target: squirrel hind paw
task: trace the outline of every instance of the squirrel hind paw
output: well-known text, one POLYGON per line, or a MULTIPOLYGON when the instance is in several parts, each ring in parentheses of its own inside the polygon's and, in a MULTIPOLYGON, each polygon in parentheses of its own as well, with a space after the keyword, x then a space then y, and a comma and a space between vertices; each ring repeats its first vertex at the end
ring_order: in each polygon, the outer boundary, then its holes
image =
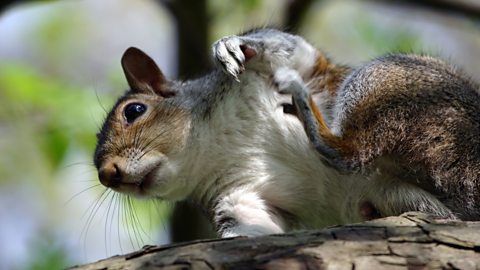
POLYGON ((289 68, 283 67, 278 69, 275 73, 273 78, 273 82, 275 86, 280 94, 297 94, 304 91, 305 87, 302 79, 298 72, 289 68))

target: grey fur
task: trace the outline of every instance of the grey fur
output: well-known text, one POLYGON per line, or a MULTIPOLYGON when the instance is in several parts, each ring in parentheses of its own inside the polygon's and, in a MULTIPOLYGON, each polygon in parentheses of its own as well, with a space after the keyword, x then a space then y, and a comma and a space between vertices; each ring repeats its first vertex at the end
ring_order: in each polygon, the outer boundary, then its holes
MULTIPOLYGON (((325 143, 318 131, 317 124, 309 106, 297 106, 300 118, 304 123, 308 136, 324 159, 349 173, 361 173, 367 175, 378 168, 407 182, 421 187, 433 194, 459 217, 463 219, 480 219, 480 95, 478 86, 455 68, 441 60, 426 56, 396 54, 378 58, 356 69, 349 75, 338 89, 332 127, 337 138, 344 143, 353 146, 348 151, 337 145, 325 143), (326 147, 337 149, 334 155, 321 151, 326 147), (396 160, 393 162, 380 162, 383 160, 396 160)), ((304 93, 308 93, 308 89, 299 91, 293 83, 291 90, 294 94, 294 104, 309 104, 304 93)), ((415 210, 428 210, 430 206, 405 207, 402 211, 415 210)))
MULTIPOLYGON (((222 236, 255 235, 279 233, 295 229, 316 228, 341 223, 365 220, 359 210, 362 205, 374 205, 381 215, 396 215, 408 210, 420 210, 448 217, 476 218, 478 180, 465 179, 451 182, 431 178, 425 162, 442 160, 424 155, 430 149, 421 142, 433 142, 442 145, 423 125, 407 117, 423 110, 414 110, 422 104, 437 104, 434 109, 422 105, 430 119, 443 110, 452 118, 436 122, 440 127, 453 126, 458 133, 470 135, 468 143, 453 144, 458 151, 468 150, 465 156, 454 158, 447 164, 457 169, 472 161, 478 162, 478 152, 469 156, 468 151, 478 151, 478 94, 469 90, 466 97, 458 98, 457 90, 448 92, 446 104, 454 96, 455 104, 470 104, 470 109, 449 111, 442 97, 436 102, 424 99, 423 95, 441 97, 429 90, 412 96, 404 83, 392 81, 407 70, 416 71, 439 66, 440 74, 454 74, 445 83, 460 83, 470 89, 473 85, 445 65, 413 56, 392 56, 379 59, 352 72, 350 68, 334 65, 321 53, 300 37, 274 30, 256 30, 243 36, 232 36, 220 39, 212 48, 219 68, 199 79, 182 82, 166 80, 150 58, 136 49, 131 49, 122 64, 132 87, 117 103, 109 114, 100 133, 94 159, 103 184, 117 191, 137 196, 161 198, 172 201, 189 200, 200 205, 211 213, 212 220, 222 236), (301 105, 304 122, 308 128, 306 134, 297 118, 283 113, 281 106, 285 101, 272 83, 281 68, 292 69, 298 74, 295 78, 296 104, 301 105), (306 99, 310 90, 322 101, 318 103, 328 125, 336 130, 335 135, 359 146, 356 151, 346 154, 339 145, 330 145, 332 138, 325 138, 315 132, 320 126, 311 114, 310 104, 306 99), (123 108, 131 102, 142 103, 147 106, 146 112, 131 123, 125 123, 123 108), (242 58, 242 46, 247 46, 257 54, 250 59, 242 58), (409 147, 394 142, 420 143, 409 147), (361 131, 375 131, 374 135, 363 136, 361 131), (401 63, 401 68, 391 69, 394 62, 401 63)), ((432 80, 426 79, 421 85, 432 85, 432 80)), ((420 77, 402 76, 407 79, 420 77)))

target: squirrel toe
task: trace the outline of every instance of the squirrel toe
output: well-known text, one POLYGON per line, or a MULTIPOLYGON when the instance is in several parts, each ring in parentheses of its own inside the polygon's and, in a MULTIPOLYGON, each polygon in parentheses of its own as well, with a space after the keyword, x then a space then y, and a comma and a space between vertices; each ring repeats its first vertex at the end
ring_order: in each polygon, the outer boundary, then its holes
POLYGON ((294 94, 298 92, 302 92, 304 88, 303 85, 303 81, 301 77, 298 72, 290 68, 282 67, 275 72, 273 80, 274 84, 277 88, 279 93, 284 94, 294 94), (299 86, 301 87, 294 87, 299 86))

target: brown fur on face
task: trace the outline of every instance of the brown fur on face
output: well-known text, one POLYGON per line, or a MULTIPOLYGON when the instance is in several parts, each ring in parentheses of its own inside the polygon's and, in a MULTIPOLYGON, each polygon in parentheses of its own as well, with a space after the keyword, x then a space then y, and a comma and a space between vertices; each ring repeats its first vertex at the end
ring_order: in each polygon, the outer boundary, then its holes
POLYGON ((101 163, 109 158, 116 157, 127 159, 136 155, 140 156, 152 151, 166 155, 184 148, 186 135, 189 120, 187 111, 181 108, 159 96, 132 93, 128 93, 120 99, 107 117, 99 135, 97 147, 94 160, 97 168, 101 167, 101 163), (147 111, 132 123, 128 124, 124 116, 124 110, 125 106, 134 103, 141 103, 147 105, 147 111))
MULTIPOLYGON (((180 107, 181 102, 176 99, 177 93, 174 89, 174 84, 166 79, 160 69, 149 56, 137 48, 131 47, 126 50, 121 61, 126 78, 131 90, 118 100, 114 108, 110 111, 98 136, 98 141, 94 158, 95 165, 99 171, 99 177, 103 184, 109 186, 114 182, 119 183, 132 181, 128 178, 140 178, 144 176, 144 171, 153 172, 149 166, 136 170, 140 163, 146 163, 145 159, 152 154, 159 156, 166 156, 176 151, 180 151, 184 146, 186 138, 186 133, 189 126, 189 114, 187 110, 180 107), (125 109, 128 105, 134 103, 143 105, 147 108, 140 116, 129 122, 125 114, 125 109)), ((160 168, 161 162, 157 159, 154 163, 160 168)), ((144 181, 141 179, 135 179, 135 182, 144 181)))

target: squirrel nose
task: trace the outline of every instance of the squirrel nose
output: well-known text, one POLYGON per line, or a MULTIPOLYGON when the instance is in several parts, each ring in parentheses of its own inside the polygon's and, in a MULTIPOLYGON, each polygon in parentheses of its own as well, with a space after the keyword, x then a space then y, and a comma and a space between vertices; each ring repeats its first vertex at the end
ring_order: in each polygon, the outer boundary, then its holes
POLYGON ((102 184, 107 187, 114 187, 118 185, 122 180, 122 175, 121 171, 116 163, 111 162, 106 164, 99 169, 98 174, 99 179, 101 183, 102 184))

